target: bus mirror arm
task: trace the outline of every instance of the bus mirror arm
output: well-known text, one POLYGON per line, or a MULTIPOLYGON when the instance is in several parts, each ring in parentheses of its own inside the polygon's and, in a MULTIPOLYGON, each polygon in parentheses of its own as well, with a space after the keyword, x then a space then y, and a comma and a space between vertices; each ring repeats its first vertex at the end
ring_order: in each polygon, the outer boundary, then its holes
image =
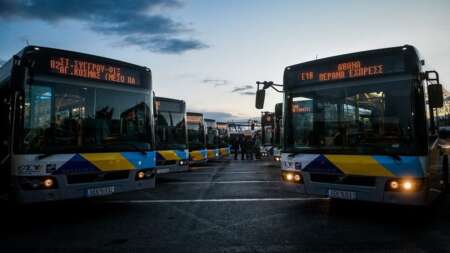
POLYGON ((257 87, 256 97, 255 106, 258 109, 263 109, 264 105, 265 95, 265 90, 269 88, 271 88, 280 93, 283 93, 284 91, 277 88, 278 87, 283 87, 283 85, 274 83, 273 81, 266 81, 260 82, 262 81, 256 81, 257 87), (259 86, 262 85, 262 88, 259 86))
POLYGON ((427 82, 427 87, 428 99, 430 108, 434 109, 435 108, 441 108, 443 105, 443 89, 441 84, 440 83, 439 79, 439 75, 437 71, 427 71, 422 74, 422 78, 426 80, 427 82))

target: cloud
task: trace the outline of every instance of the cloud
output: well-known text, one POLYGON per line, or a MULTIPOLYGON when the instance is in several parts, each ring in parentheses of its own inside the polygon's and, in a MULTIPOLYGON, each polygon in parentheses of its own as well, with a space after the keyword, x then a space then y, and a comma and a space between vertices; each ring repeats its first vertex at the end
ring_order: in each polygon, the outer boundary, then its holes
POLYGON ((245 92, 240 92, 239 94, 243 95, 254 96, 256 95, 256 92, 252 92, 249 91, 245 92))
POLYGON ((190 34, 192 29, 181 23, 177 22, 170 18, 157 13, 170 8, 181 8, 183 4, 178 0, 148 0, 116 1, 94 0, 81 2, 77 0, 0 0, 0 19, 8 20, 19 19, 28 19, 41 20, 50 23, 56 23, 67 20, 74 20, 86 23, 92 31, 108 36, 118 36, 122 41, 121 45, 134 45, 153 52, 175 54, 179 54, 191 50, 197 50, 207 48, 206 44, 196 39, 190 38, 186 38, 186 34, 190 34))
POLYGON ((226 112, 214 111, 201 111, 199 112, 203 113, 205 118, 215 119, 217 122, 221 122, 240 121, 246 121, 250 118, 248 116, 244 115, 238 115, 226 112))
POLYGON ((230 82, 228 80, 218 79, 205 79, 201 81, 206 84, 214 84, 215 87, 228 85, 230 82))
POLYGON ((235 87, 232 91, 233 93, 238 92, 249 90, 255 88, 254 86, 250 85, 244 85, 246 86, 235 87))

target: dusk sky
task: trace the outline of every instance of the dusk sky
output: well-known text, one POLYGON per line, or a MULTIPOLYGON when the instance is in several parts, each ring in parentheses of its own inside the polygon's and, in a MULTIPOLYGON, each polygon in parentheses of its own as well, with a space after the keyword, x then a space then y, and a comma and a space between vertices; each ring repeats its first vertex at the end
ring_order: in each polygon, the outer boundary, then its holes
MULTIPOLYGON (((209 112, 210 116, 222 119, 255 117, 260 114, 254 107, 255 80, 270 80, 281 83, 284 66, 290 65, 318 58, 364 50, 408 44, 416 46, 425 60, 428 69, 437 69, 440 73, 442 83, 449 89, 450 75, 449 61, 450 57, 450 1, 286 1, 239 0, 215 1, 207 0, 185 1, 172 0, 136 1, 77 1, 73 0, 53 1, 24 0, 20 1, 0 0, 0 62, 8 59, 26 45, 27 41, 31 44, 84 52, 147 66, 152 69, 154 89, 157 95, 187 100, 189 111, 209 112)), ((282 95, 272 91, 267 93, 265 110, 273 110, 274 104, 281 101, 282 95)))

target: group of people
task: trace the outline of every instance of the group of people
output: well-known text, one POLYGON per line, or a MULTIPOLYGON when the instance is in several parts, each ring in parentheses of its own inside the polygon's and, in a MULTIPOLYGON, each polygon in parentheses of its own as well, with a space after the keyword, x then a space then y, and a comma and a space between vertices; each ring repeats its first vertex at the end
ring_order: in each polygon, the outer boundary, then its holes
POLYGON ((259 151, 259 146, 257 142, 256 137, 248 136, 243 135, 245 136, 236 136, 236 137, 232 139, 231 143, 233 148, 234 154, 234 160, 237 160, 239 152, 241 153, 241 160, 252 160, 257 158, 259 151))

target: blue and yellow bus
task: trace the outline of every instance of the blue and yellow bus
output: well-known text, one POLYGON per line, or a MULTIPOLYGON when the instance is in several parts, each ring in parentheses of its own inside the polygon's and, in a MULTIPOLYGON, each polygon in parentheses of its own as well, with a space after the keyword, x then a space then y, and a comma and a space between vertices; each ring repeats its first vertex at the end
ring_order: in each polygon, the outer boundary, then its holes
POLYGON ((261 112, 261 141, 260 150, 261 156, 263 159, 267 159, 271 160, 273 159, 274 143, 275 117, 274 112, 270 112, 266 111, 265 112, 261 112))
POLYGON ((155 167, 152 83, 150 69, 124 62, 86 54, 56 49, 34 46, 28 46, 15 55, 0 68, 1 121, 4 129, 1 133, 1 159, 0 177, 2 192, 8 193, 9 199, 24 203, 102 196, 122 192, 151 188, 155 186, 155 167))
POLYGON ((220 156, 219 141, 219 134, 218 132, 216 120, 212 119, 206 119, 205 117, 204 122, 205 120, 206 134, 206 144, 208 160, 209 161, 219 160, 220 156))
POLYGON ((216 122, 217 126, 219 142, 219 157, 223 160, 228 160, 231 156, 230 133, 229 135, 229 132, 228 123, 222 122, 216 122))
MULTIPOLYGON (((441 107, 443 103, 442 87, 439 83, 438 73, 434 71, 423 71, 424 63, 414 46, 407 45, 399 47, 387 48, 336 56, 312 61, 286 67, 284 74, 284 144, 281 169, 282 180, 295 189, 302 193, 340 199, 357 200, 412 205, 425 205, 443 192, 448 184, 448 165, 445 154, 439 144, 439 138, 435 116, 435 109, 441 107)), ((264 94, 261 89, 257 94, 257 107, 261 107, 261 98, 264 94)), ((272 86, 272 83, 265 83, 263 89, 272 86)))
POLYGON ((168 98, 159 97, 155 97, 155 116, 156 162, 158 174, 184 171, 188 170, 189 157, 187 132, 186 123, 186 106, 185 101, 168 98))
POLYGON ((206 136, 205 125, 203 115, 204 114, 192 112, 187 112, 187 123, 189 151, 189 164, 203 164, 207 162, 208 156, 208 151, 206 147, 206 136))
POLYGON ((273 147, 273 160, 277 162, 281 162, 282 142, 282 114, 283 104, 278 102, 275 106, 274 117, 274 126, 273 147))

